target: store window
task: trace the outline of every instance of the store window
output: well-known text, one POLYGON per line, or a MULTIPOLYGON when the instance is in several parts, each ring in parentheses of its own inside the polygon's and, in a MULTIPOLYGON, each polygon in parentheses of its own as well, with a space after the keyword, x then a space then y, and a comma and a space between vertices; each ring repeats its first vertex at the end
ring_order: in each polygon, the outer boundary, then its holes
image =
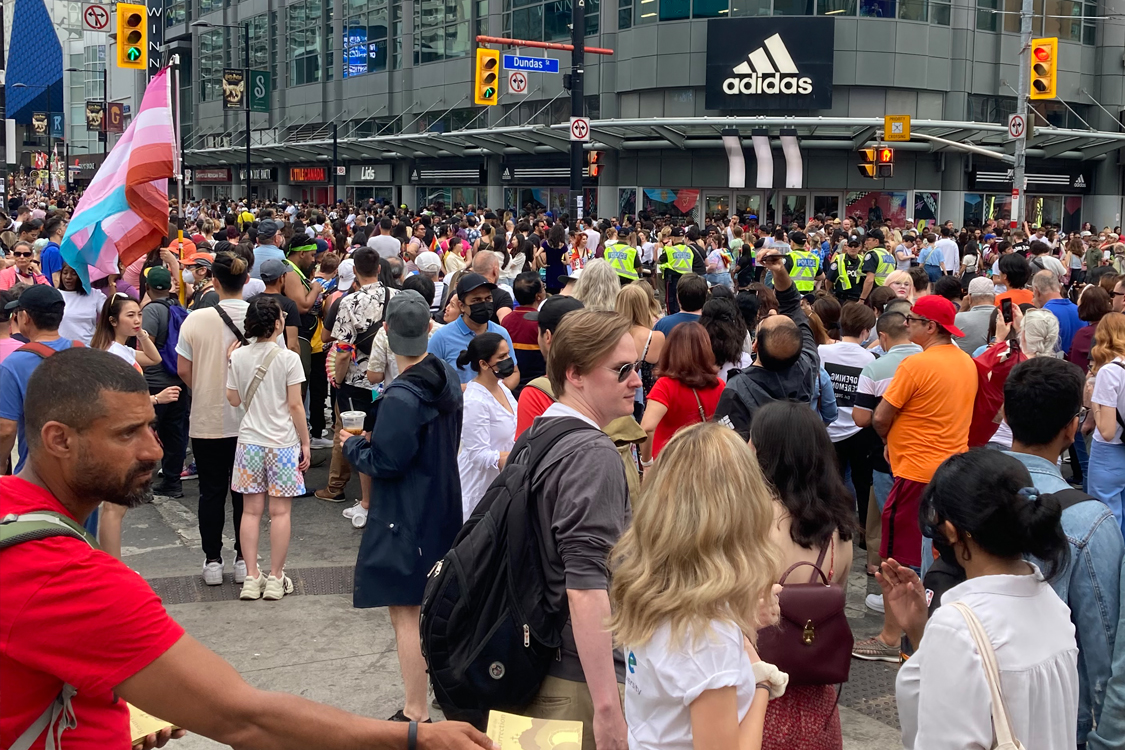
POLYGON ((964 221, 966 225, 974 225, 979 226, 990 220, 1008 222, 1011 216, 1011 195, 1006 194, 966 193, 964 197, 964 221))
POLYGON ((486 188, 468 187, 417 187, 416 192, 419 208, 439 203, 448 208, 463 207, 469 204, 479 205, 486 192, 486 188))
POLYGON ((916 223, 937 221, 939 214, 939 193, 932 191, 916 191, 914 205, 914 219, 916 223))
POLYGON ((833 195, 815 195, 813 198, 813 217, 839 218, 840 212, 840 200, 839 196, 833 195))
POLYGON ((637 212, 637 188, 620 188, 618 192, 618 216, 626 215, 635 216, 637 212))
POLYGON ((165 13, 166 27, 184 23, 190 20, 190 5, 188 0, 170 0, 165 7, 165 13))
POLYGON ((643 210, 657 216, 669 218, 684 218, 692 215, 699 201, 701 191, 697 189, 650 189, 643 189, 643 210))
POLYGON ((806 224, 808 213, 808 196, 803 194, 788 194, 780 195, 775 191, 770 197, 769 205, 770 213, 775 223, 788 226, 795 221, 802 226, 806 224))
POLYGON ((226 65, 225 54, 226 50, 225 37, 228 30, 223 28, 202 30, 199 36, 199 59, 200 101, 212 101, 221 99, 222 70, 226 65))
MULTIPOLYGON (((555 0, 545 3, 540 0, 504 0, 504 35, 519 39, 542 41, 558 41, 567 40, 571 37, 570 24, 572 16, 572 8, 570 0, 555 0)), ((599 34, 600 0, 585 0, 585 32, 587 36, 599 34)), ((652 0, 647 7, 655 7, 657 0, 652 0)), ((690 0, 674 0, 678 2, 690 2, 690 0)))
POLYGON ((415 65, 467 56, 472 49, 473 23, 473 0, 417 0, 414 4, 414 61, 415 65))
MULTIPOLYGON (((348 77, 387 70, 389 54, 388 36, 390 28, 390 0, 347 0, 343 9, 348 15, 344 22, 344 57, 343 76, 348 77)), ((401 15, 401 3, 396 3, 396 11, 401 15)))
POLYGON ((890 226, 900 228, 905 226, 906 217, 907 193, 894 191, 857 191, 847 193, 845 197, 845 217, 858 217, 863 220, 876 222, 883 221, 887 222, 890 226))

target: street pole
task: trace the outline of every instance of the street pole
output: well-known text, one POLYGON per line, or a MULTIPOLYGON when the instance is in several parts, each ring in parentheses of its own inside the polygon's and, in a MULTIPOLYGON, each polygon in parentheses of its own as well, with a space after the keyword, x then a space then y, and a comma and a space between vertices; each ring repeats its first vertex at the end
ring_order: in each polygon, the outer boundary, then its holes
POLYGON ((64 140, 64 184, 65 192, 69 193, 69 159, 70 155, 69 148, 69 140, 64 140))
MULTIPOLYGON (((572 64, 570 85, 571 99, 571 117, 584 117, 583 77, 584 73, 584 28, 585 0, 572 0, 572 64)), ((583 143, 573 140, 570 144, 570 195, 569 208, 572 227, 577 227, 576 221, 583 217, 584 209, 583 186, 582 176, 583 143)))
POLYGON ((1030 69, 1033 10, 1033 0, 1022 0, 1020 16, 1020 31, 1021 47, 1019 61, 1019 69, 1017 99, 1017 111, 1024 119, 1024 132, 1015 142, 1012 201, 1010 227, 1021 228, 1026 218, 1026 150, 1028 133, 1032 130, 1030 117, 1034 117, 1029 107, 1030 69))
POLYGON ((103 69, 103 101, 101 133, 103 160, 108 151, 108 54, 107 56, 106 65, 103 69))
POLYGON ((244 91, 246 110, 246 195, 247 210, 250 204, 252 176, 251 167, 251 113, 248 88, 250 76, 250 25, 247 21, 244 26, 244 60, 245 64, 244 85, 244 91))
POLYGON ((337 175, 338 153, 338 125, 334 122, 332 130, 333 136, 332 165, 332 197, 330 203, 334 204, 338 197, 337 175))
POLYGON ((47 147, 48 145, 47 154, 47 193, 50 194, 51 190, 51 186, 53 163, 52 157, 53 145, 53 138, 51 117, 53 113, 50 109, 50 92, 48 87, 48 108, 47 147))

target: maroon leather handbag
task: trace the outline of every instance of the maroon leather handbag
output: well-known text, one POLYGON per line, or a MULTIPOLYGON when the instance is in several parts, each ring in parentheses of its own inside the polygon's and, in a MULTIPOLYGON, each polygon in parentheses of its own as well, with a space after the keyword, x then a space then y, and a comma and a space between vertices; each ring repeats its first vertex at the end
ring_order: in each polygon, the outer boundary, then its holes
POLYGON ((781 614, 778 624, 758 631, 757 650, 764 661, 771 663, 789 675, 790 684, 803 685, 839 684, 848 681, 854 638, 845 613, 846 592, 842 586, 831 584, 821 567, 829 545, 824 545, 815 564, 803 561, 792 565, 782 576, 779 582, 783 587, 779 598, 781 614), (794 570, 803 566, 813 567, 813 573, 808 583, 786 583, 787 579, 794 570))

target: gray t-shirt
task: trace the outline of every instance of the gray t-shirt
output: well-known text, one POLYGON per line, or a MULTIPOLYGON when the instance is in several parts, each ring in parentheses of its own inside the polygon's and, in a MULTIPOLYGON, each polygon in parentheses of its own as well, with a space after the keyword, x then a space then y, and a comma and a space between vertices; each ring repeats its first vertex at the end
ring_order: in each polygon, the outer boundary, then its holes
MULTIPOLYGON (((550 450, 534 480, 541 489, 538 504, 540 528, 548 531, 541 555, 550 605, 561 610, 567 608, 567 590, 609 590, 608 554, 629 523, 631 515, 624 465, 613 441, 601 430, 583 430, 566 435, 550 450)), ((550 675, 581 683, 585 680, 569 617, 562 632, 561 658, 551 664, 550 675)), ((541 429, 545 421, 574 412, 561 404, 555 404, 533 422, 532 430, 541 429)), ((624 683, 624 658, 616 649, 614 659, 619 683, 624 683)))
POLYGON ((369 238, 367 245, 378 252, 381 258, 389 258, 398 256, 401 251, 401 245, 400 241, 389 235, 383 235, 379 234, 369 238))

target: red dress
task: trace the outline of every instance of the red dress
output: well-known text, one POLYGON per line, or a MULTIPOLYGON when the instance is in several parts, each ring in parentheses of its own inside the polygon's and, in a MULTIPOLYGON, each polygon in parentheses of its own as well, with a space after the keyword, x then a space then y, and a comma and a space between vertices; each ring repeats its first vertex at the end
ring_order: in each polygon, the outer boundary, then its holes
POLYGON ((840 720, 837 705, 837 693, 835 687, 830 685, 789 685, 782 697, 769 702, 765 719, 762 749, 767 750, 840 750, 843 746, 840 720))

